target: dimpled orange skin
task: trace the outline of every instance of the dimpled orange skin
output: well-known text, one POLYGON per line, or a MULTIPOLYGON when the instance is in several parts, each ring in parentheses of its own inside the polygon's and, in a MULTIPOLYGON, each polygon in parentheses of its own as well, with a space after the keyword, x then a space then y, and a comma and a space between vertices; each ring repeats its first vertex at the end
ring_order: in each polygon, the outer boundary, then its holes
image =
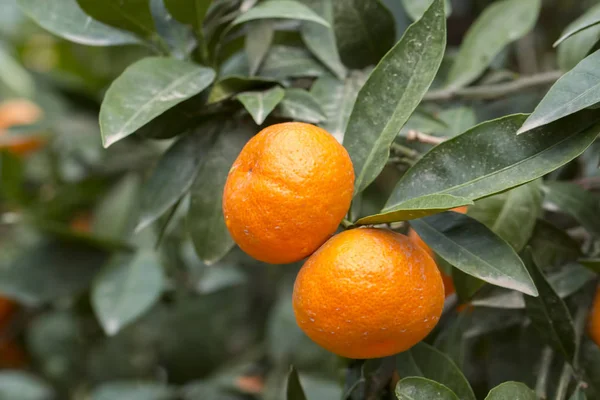
POLYGON ((596 291, 592 308, 589 318, 588 331, 589 335, 594 342, 600 347, 600 284, 596 291))
POLYGON ((439 271, 433 259, 421 248, 405 236, 388 230, 359 228, 346 231, 333 237, 308 259, 300 271, 295 283, 293 295, 293 307, 298 325, 311 339, 329 351, 348 358, 362 359, 385 357, 407 350, 427 336, 437 323, 444 305, 444 287, 439 271))
POLYGON ((265 128, 247 143, 232 166, 225 186, 223 198, 223 211, 228 230, 241 249, 254 258, 272 264, 284 264, 298 261, 310 255, 335 232, 349 208, 353 193, 354 171, 348 152, 328 132, 316 126, 304 123, 282 123, 265 128))
MULTIPOLYGON (((33 124, 41 118, 42 112, 38 106, 27 100, 11 100, 0 104, 0 137, 4 134, 6 129, 18 125, 22 125, 33 124)), ((44 146, 45 142, 42 138, 29 136, 21 138, 11 138, 10 141, 2 141, 0 138, 0 149, 5 148, 14 153, 20 155, 25 155, 33 152, 44 146)))

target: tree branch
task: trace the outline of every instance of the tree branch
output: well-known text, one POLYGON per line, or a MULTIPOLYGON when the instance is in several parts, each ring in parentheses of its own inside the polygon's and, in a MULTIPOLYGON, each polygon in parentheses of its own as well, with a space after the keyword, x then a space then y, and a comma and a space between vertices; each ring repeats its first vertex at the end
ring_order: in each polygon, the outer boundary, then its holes
POLYGON ((416 141, 428 144, 437 145, 443 142, 448 139, 445 137, 440 137, 434 136, 427 134, 414 130, 409 130, 406 135, 406 139, 409 141, 416 141))
POLYGON ((564 74, 560 71, 550 71, 529 76, 525 76, 509 82, 496 84, 485 85, 463 88, 453 88, 431 91, 424 96, 424 100, 429 101, 443 101, 455 99, 472 99, 487 100, 500 98, 517 93, 523 90, 552 84, 564 74))

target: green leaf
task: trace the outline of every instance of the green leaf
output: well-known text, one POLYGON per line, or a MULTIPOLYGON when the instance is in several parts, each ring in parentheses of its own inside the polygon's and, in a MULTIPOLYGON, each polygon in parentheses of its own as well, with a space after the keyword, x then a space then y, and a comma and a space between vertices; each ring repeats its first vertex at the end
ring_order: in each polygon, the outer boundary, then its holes
POLYGON ((14 399, 25 400, 47 400, 55 398, 51 386, 46 383, 36 376, 28 372, 13 370, 4 370, 0 372, 0 398, 8 400, 14 399))
POLYGON ((396 386, 395 393, 398 400, 415 400, 419 399, 436 400, 459 400, 459 397, 448 388, 441 384, 425 378, 417 377, 409 377, 401 380, 396 386))
POLYGON ((582 61, 590 52, 594 47, 596 43, 600 40, 600 24, 599 24, 579 32, 570 37, 560 44, 557 49, 557 61, 561 70, 565 71, 569 71, 582 61))
POLYGON ((510 43, 520 38, 529 32, 534 26, 538 16, 541 4, 541 0, 505 0, 495 2, 488 6, 469 29, 465 37, 455 61, 448 75, 447 84, 453 88, 459 88, 467 85, 479 77, 486 69, 497 55, 510 43))
POLYGON ((139 199, 140 180, 134 173, 126 176, 111 189, 104 197, 95 210, 92 225, 92 232, 99 237, 114 240, 126 239, 132 231, 137 217, 136 212, 139 199))
POLYGON ((286 400, 307 400, 305 395, 296 370, 293 366, 291 366, 287 377, 286 394, 286 400))
POLYGON ((247 120, 233 121, 214 121, 221 129, 216 142, 206 155, 201 165, 191 189, 191 200, 187 218, 188 227, 197 253, 201 260, 207 264, 213 264, 220 259, 233 247, 234 243, 228 232, 224 219, 222 209, 222 198, 224 186, 231 166, 244 145, 255 132, 253 124, 247 120))
POLYGON ((92 289, 91 298, 93 308, 105 332, 109 335, 114 335, 124 327, 136 320, 157 302, 163 290, 164 282, 162 267, 157 255, 150 251, 143 250, 134 256, 119 256, 95 278, 92 289))
POLYGON ((237 95, 236 97, 243 105, 250 114, 257 125, 261 125, 269 115, 283 99, 286 92, 281 87, 277 86, 268 90, 260 92, 257 91, 253 92, 244 92, 237 95))
POLYGON ((128 67, 111 85, 107 91, 100 110, 100 124, 104 146, 107 147, 131 134, 166 111, 206 89, 213 81, 215 74, 212 69, 199 66, 191 63, 170 58, 150 57, 141 60, 128 67))
POLYGON ((322 75, 326 72, 324 68, 306 49, 290 46, 278 45, 272 47, 267 54, 259 71, 258 75, 265 78, 278 79, 286 79, 296 77, 317 77, 322 75))
POLYGON ((493 196, 479 200, 474 206, 469 208, 468 215, 483 223, 495 233, 510 244, 517 251, 522 250, 529 240, 533 232, 538 217, 542 211, 542 200, 541 181, 537 180, 528 184, 517 187, 509 191, 493 196))
POLYGON ((555 47, 568 38, 577 33, 581 31, 589 28, 595 25, 600 23, 600 5, 596 5, 588 10, 581 16, 567 26, 559 38, 554 44, 555 47))
MULTIPOLYGON (((311 22, 306 22, 302 24, 301 33, 302 38, 308 49, 341 80, 346 76, 346 70, 341 61, 338 51, 334 32, 331 26, 327 27, 311 22)), ((331 25, 333 25, 333 0, 301 0, 317 14, 321 16, 331 25)))
POLYGON ((319 103, 310 93, 305 90, 296 88, 285 89, 285 95, 283 99, 276 110, 276 114, 282 117, 313 123, 318 123, 327 119, 319 103))
POLYGON ((363 225, 389 223, 393 222, 409 220, 420 218, 430 215, 449 210, 457 207, 474 204, 471 200, 450 195, 444 194, 433 194, 435 195, 425 196, 409 200, 390 209, 386 208, 379 214, 374 215, 361 218, 355 223, 358 225, 363 225))
POLYGON ((197 44, 192 28, 174 19, 165 6, 163 0, 150 0, 150 7, 157 32, 166 42, 170 49, 171 56, 181 60, 188 58, 191 52, 196 48, 197 44))
POLYGON ((567 362, 572 363, 575 356, 575 333, 571 316, 567 307, 563 301, 548 282, 542 272, 536 264, 530 249, 526 247, 523 257, 526 266, 539 292, 539 297, 533 297, 525 296, 526 311, 531 320, 533 325, 548 345, 564 356, 567 362))
MULTIPOLYGON (((432 3, 433 0, 402 0, 403 5, 405 10, 408 15, 412 20, 416 20, 420 19, 432 3)), ((451 4, 449 0, 445 0, 445 10, 446 16, 450 15, 452 11, 451 4)))
POLYGON ((0 198, 19 204, 23 199, 24 194, 23 189, 25 168, 25 164, 21 158, 7 150, 0 149, 0 198))
POLYGON ((161 384, 153 382, 125 381, 120 382, 108 382, 96 387, 91 393, 90 400, 113 400, 117 399, 128 400, 174 400, 176 397, 175 391, 170 388, 161 384))
POLYGON ((486 397, 485 400, 537 400, 536 394, 524 384, 519 382, 514 382, 506 382, 499 385, 491 390, 486 397))
POLYGON ((258 70, 272 43, 275 31, 274 29, 273 22, 269 20, 259 20, 249 23, 247 26, 247 32, 245 42, 245 51, 247 56, 249 67, 249 75, 255 75, 258 70))
POLYGON ((411 226, 435 253, 455 267, 468 274, 495 285, 512 289, 531 295, 537 295, 537 291, 533 282, 523 263, 510 245, 497 236, 481 223, 465 215, 453 212, 443 213, 411 221, 411 226))
POLYGON ((464 133, 440 144, 423 156, 398 182, 384 208, 392 208, 408 200, 434 194, 449 194, 474 200, 507 190, 536 179, 571 161, 583 152, 594 140, 600 129, 600 125, 591 126, 598 118, 597 114, 587 112, 578 114, 541 128, 534 134, 517 136, 515 133, 527 117, 523 115, 513 115, 480 124, 464 133), (464 151, 470 148, 469 157, 464 157, 464 151))
POLYGON ((370 65, 377 64, 394 44, 395 36, 394 18, 388 9, 378 0, 367 1, 361 0, 333 0, 333 16, 335 37, 341 59, 346 66, 353 69, 361 69, 370 65))
POLYGON ((164 4, 172 16, 179 21, 193 26, 198 31, 202 28, 203 22, 210 6, 211 6, 212 0, 164 0, 164 4))
POLYGON ((365 72, 353 70, 349 74, 345 79, 341 81, 328 74, 324 75, 317 79, 311 88, 310 92, 319 103, 327 118, 319 126, 331 133, 339 142, 343 142, 343 139, 347 124, 359 91, 366 80, 367 76, 365 72))
POLYGON ((274 80, 257 77, 250 78, 241 76, 226 76, 220 80, 213 86, 208 99, 208 103, 211 104, 225 100, 241 92, 263 89, 272 87, 278 82, 274 80))
POLYGON ((95 275, 106 261, 108 254, 100 249, 78 243, 61 242, 56 240, 42 240, 29 247, 26 247, 14 261, 0 269, 0 293, 7 297, 12 298, 29 305, 35 305, 65 297, 73 296, 86 289, 95 275))
POLYGON ((565 182, 550 181, 545 183, 546 199, 557 206, 563 211, 571 215, 592 234, 600 235, 600 198, 582 188, 576 184, 565 182))
POLYGON ((516 134, 527 132, 535 128, 557 120, 589 107, 600 102, 600 75, 596 74, 596 67, 600 59, 600 51, 598 51, 587 57, 570 71, 564 75, 551 87, 549 91, 516 134))
POLYGON ((438 115, 439 119, 445 123, 448 127, 443 132, 446 137, 453 137, 466 131, 476 125, 477 119, 475 112, 472 107, 462 106, 459 107, 442 110, 438 115))
POLYGON ((145 37, 151 37, 154 33, 155 28, 150 9, 148 0, 129 0, 125 1, 119 0, 107 0, 100 2, 96 0, 76 0, 83 11, 96 20, 111 26, 133 32, 145 37))
POLYGON ((35 84, 33 78, 17 59, 15 59, 9 50, 0 42, 0 84, 4 84, 9 89, 17 96, 30 98, 34 95, 35 89, 35 84))
POLYGON ((379 174, 387 162, 390 146, 399 132, 419 103, 431 84, 440 65, 446 44, 446 22, 443 12, 443 0, 436 0, 422 18, 410 26, 401 39, 376 67, 360 91, 349 120, 344 142, 353 162, 356 176, 355 185, 355 195, 363 191, 379 174))
POLYGON ((176 141, 162 156, 148 179, 144 184, 141 195, 140 212, 136 231, 141 230, 156 220, 188 192, 196 176, 201 161, 209 141, 212 136, 211 132, 205 132, 206 127, 201 125, 196 130, 185 135, 176 141))
POLYGON ((577 260, 580 255, 580 247, 578 243, 562 230, 543 220, 538 220, 529 243, 532 249, 535 259, 540 267, 544 269, 550 267, 554 267, 563 265, 568 262, 577 260))
POLYGON ((584 391, 579 387, 578 387, 569 399, 570 400, 587 400, 587 396, 586 396, 584 391))
POLYGON ((330 26, 329 22, 318 15, 308 7, 303 4, 296 1, 288 0, 280 0, 276 1, 269 1, 260 3, 236 18, 232 23, 233 26, 254 20, 279 18, 277 19, 290 19, 314 22, 322 25, 328 27, 330 26))
POLYGON ((58 36, 73 42, 90 46, 109 46, 129 44, 135 44, 141 42, 138 38, 127 32, 119 30, 92 19, 83 12, 76 0, 48 0, 41 2, 34 0, 18 0, 18 4, 24 12, 38 24, 45 29, 58 36))
POLYGON ((426 378, 444 385, 453 391, 461 400, 475 400, 475 395, 472 389, 464 375, 452 360, 445 354, 433 347, 423 342, 420 342, 409 350, 397 355, 396 362, 396 370, 401 377, 414 376, 418 376, 426 378))
POLYGON ((592 259, 582 259, 578 260, 579 263, 595 273, 600 274, 600 258, 594 258, 592 259))

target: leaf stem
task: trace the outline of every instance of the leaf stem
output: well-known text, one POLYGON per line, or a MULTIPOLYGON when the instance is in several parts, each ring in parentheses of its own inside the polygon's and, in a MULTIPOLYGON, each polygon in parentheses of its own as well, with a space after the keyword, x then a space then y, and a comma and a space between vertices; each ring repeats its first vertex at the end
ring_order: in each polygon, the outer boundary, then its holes
POLYGON ((434 145, 438 145, 448 139, 445 137, 440 137, 434 136, 427 134, 414 130, 410 130, 407 132, 406 139, 409 141, 417 141, 423 143, 434 145))
POLYGON ((562 71, 551 71, 518 78, 510 82, 477 86, 464 88, 450 88, 431 91, 424 96, 424 100, 429 101, 446 101, 456 99, 469 99, 488 100, 495 99, 511 95, 527 89, 553 84, 557 80, 563 75, 562 71))
POLYGON ((548 345, 543 349, 542 353, 539 372, 538 373, 538 378, 536 384, 535 390, 537 397, 543 399, 547 398, 547 389, 548 377, 554 354, 552 350, 548 345))

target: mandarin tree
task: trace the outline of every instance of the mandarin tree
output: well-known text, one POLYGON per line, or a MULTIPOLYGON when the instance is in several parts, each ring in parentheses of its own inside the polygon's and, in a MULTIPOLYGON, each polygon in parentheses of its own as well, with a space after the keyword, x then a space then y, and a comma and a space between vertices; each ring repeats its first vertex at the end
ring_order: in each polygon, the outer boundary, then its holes
POLYGON ((600 141, 600 5, 594 0, 0 0, 0 400, 409 400, 600 399, 600 141))

